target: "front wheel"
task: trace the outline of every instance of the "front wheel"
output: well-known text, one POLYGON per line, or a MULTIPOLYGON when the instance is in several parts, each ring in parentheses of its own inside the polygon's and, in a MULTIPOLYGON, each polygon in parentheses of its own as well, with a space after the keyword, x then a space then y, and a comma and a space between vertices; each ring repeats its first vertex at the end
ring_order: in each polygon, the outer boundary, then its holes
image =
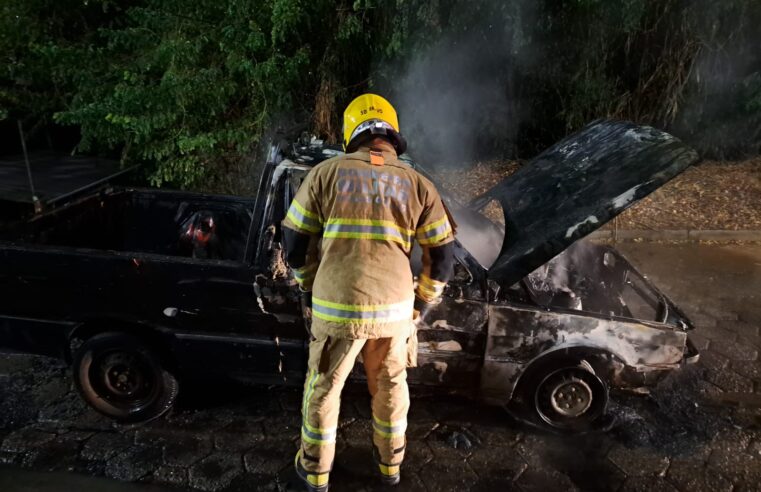
POLYGON ((97 411, 120 422, 130 423, 143 422, 159 417, 172 407, 178 394, 178 384, 176 379, 164 366, 160 358, 143 342, 130 334, 119 332, 109 332, 96 335, 84 342, 74 355, 73 366, 73 375, 75 383, 84 400, 97 411))
POLYGON ((597 376, 591 366, 585 361, 564 360, 549 360, 539 364, 524 382, 525 401, 543 425, 562 432, 582 432, 595 429, 602 420, 606 413, 609 395, 608 385, 597 376))

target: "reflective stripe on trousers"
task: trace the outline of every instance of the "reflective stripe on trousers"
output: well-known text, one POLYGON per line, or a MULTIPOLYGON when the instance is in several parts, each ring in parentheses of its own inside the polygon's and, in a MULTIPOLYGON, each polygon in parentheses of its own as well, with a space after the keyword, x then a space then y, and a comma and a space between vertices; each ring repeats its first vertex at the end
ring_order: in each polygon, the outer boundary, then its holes
MULTIPOLYGON (((326 429, 311 426, 307 419, 302 418, 302 427, 301 432, 302 440, 311 444, 322 446, 335 443, 337 430, 336 426, 326 429)), ((316 370, 310 369, 309 376, 306 381, 302 407, 302 416, 309 414, 309 402, 314 392, 314 388, 320 376, 316 370)))
POLYGON ((310 342, 308 375, 304 388, 304 396, 302 406, 301 453, 308 455, 310 459, 300 458, 300 464, 308 474, 327 475, 332 467, 335 451, 335 442, 341 391, 358 355, 362 352, 370 392, 372 396, 372 415, 373 441, 379 455, 378 462, 389 470, 400 465, 404 455, 406 417, 409 406, 409 398, 406 380, 406 335, 397 337, 376 339, 334 339, 316 333, 316 339, 310 342))
POLYGON ((406 431, 407 423, 406 419, 394 422, 384 421, 373 415, 373 426, 374 432, 385 438, 390 438, 404 436, 406 431))

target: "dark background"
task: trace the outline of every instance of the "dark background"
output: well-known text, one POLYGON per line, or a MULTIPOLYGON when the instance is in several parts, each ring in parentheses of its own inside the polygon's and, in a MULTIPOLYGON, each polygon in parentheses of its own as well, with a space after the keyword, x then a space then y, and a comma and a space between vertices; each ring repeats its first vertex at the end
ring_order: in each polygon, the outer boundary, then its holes
POLYGON ((142 179, 153 185, 253 194, 261 144, 284 129, 298 128, 334 142, 340 138, 342 108, 354 97, 367 90, 385 94, 396 106, 413 155, 428 166, 463 166, 481 158, 525 159, 597 117, 614 117, 665 128, 697 148, 707 158, 738 159, 759 154, 761 138, 761 3, 757 0, 511 0, 413 0, 402 2, 375 0, 5 0, 0 9, 0 152, 19 152, 15 121, 21 119, 33 149, 52 147, 60 151, 111 157, 142 165, 142 179))

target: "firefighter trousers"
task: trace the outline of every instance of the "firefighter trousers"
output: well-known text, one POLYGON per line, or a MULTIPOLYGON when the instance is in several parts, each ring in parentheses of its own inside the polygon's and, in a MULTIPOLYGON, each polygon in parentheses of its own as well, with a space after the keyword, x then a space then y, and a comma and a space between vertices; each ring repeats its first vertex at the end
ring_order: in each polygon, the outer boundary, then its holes
POLYGON ((372 418, 374 453, 380 473, 390 476, 397 474, 404 455, 409 397, 406 375, 408 336, 373 339, 344 339, 315 334, 316 338, 310 342, 307 379, 305 383, 302 410, 301 446, 297 458, 307 475, 307 479, 312 485, 319 486, 327 483, 334 459, 341 390, 357 359, 361 353, 368 381, 368 388, 372 398, 372 418))

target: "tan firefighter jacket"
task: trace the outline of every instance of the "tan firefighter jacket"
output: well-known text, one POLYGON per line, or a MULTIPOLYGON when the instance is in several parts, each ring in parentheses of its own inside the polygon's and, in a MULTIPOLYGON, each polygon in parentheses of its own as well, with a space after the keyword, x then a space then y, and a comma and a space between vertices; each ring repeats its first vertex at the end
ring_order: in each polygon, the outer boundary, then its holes
MULTIPOLYGON (((391 144, 372 149, 363 146, 357 152, 332 158, 314 167, 305 178, 290 207, 283 226, 322 239, 318 254, 309 255, 305 267, 294 270, 294 276, 304 290, 312 290, 312 329, 315 333, 323 331, 338 338, 379 338, 397 336, 410 331, 414 300, 413 281, 409 258, 413 241, 417 240, 424 249, 445 244, 454 240, 452 228, 440 197, 433 184, 405 163, 399 161, 391 144)), ((424 270, 419 280, 418 297, 428 302, 436 300, 442 293, 445 283, 430 279, 424 270)))

